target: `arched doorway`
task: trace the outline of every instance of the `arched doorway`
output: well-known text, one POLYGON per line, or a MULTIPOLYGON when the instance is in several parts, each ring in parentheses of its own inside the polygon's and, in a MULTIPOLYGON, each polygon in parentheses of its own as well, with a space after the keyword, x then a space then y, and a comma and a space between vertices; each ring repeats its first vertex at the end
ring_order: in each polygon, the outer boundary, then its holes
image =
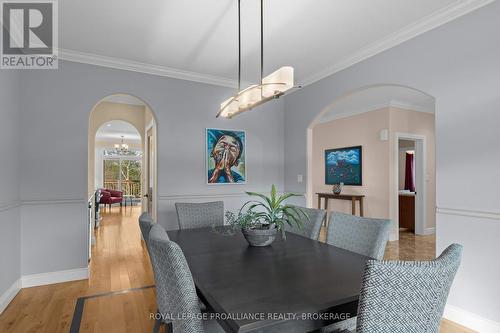
MULTIPOLYGON (((144 147, 143 140, 139 131, 135 126, 128 122, 121 120, 112 120, 100 126, 95 135, 94 153, 94 187, 115 191, 121 191, 123 195, 120 205, 128 205, 133 206, 138 202, 142 204, 143 190, 143 165, 144 147)), ((109 209, 112 203, 108 203, 109 209)))
MULTIPOLYGON (((364 195, 364 217, 388 218, 395 222, 390 240, 397 240, 399 236, 399 200, 403 190, 399 188, 399 175, 398 154, 400 140, 414 141, 415 146, 411 149, 418 153, 415 170, 418 190, 406 194, 414 196, 415 213, 413 231, 417 234, 434 233, 435 219, 435 142, 434 116, 435 102, 433 97, 414 88, 390 84, 381 84, 360 88, 334 100, 317 115, 307 129, 307 203, 310 208, 316 206, 315 197, 317 192, 331 191, 326 174, 327 169, 326 150, 361 146, 362 158, 359 165, 362 182, 344 187, 344 193, 364 195)), ((351 213, 350 201, 333 201, 337 206, 328 208, 351 213)))
MULTIPOLYGON (((88 132, 88 193, 90 198, 99 189, 106 189, 106 196, 111 197, 100 200, 100 207, 104 208, 103 202, 107 204, 107 210, 102 211, 108 214, 113 213, 115 222, 121 218, 135 219, 142 212, 147 211, 156 219, 157 203, 157 124, 156 117, 149 105, 141 99, 129 94, 114 94, 104 98, 97 102, 90 112, 88 132)), ((89 220, 95 224, 90 229, 91 237, 95 236, 94 232, 99 225, 99 213, 89 220)), ((92 253, 89 249, 89 258, 92 253)), ((134 230, 134 240, 136 235, 134 230)))
POLYGON ((141 189, 143 196, 148 195, 142 202, 143 211, 149 211, 154 216, 156 216, 157 160, 156 161, 157 141, 157 121, 154 112, 146 102, 135 96, 128 94, 115 94, 105 97, 95 104, 91 111, 89 119, 89 149, 88 168, 89 172, 88 183, 88 191, 90 195, 96 189, 99 184, 95 184, 95 177, 91 176, 95 167, 95 136, 98 130, 102 125, 107 124, 112 121, 120 121, 129 123, 136 129, 140 136, 143 154, 142 165, 143 170, 142 175, 143 184, 141 189), (147 194, 151 191, 151 195, 147 194))

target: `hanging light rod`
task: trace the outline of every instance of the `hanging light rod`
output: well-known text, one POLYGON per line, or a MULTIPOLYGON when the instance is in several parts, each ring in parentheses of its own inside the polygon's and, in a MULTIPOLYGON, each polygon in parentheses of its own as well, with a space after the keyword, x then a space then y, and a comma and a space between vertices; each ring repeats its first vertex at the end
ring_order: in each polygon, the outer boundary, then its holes
POLYGON ((260 84, 256 84, 241 90, 241 0, 238 0, 238 87, 235 95, 221 103, 220 109, 216 116, 217 117, 231 118, 241 113, 252 109, 271 100, 283 96, 286 92, 294 87, 294 71, 293 67, 287 66, 281 67, 276 71, 263 78, 264 58, 264 48, 263 37, 264 33, 263 24, 263 0, 260 1, 260 30, 260 46, 261 50, 260 59, 260 84))

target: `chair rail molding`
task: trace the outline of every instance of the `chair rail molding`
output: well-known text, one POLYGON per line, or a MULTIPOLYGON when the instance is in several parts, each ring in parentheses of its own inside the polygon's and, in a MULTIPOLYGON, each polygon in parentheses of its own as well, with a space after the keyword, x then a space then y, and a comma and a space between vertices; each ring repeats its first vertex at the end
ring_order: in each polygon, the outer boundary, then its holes
POLYGON ((22 205, 42 205, 63 204, 86 204, 88 201, 88 199, 82 198, 74 198, 68 197, 70 198, 36 198, 22 199, 21 202, 22 205))
POLYGON ((0 202, 0 212, 6 211, 20 206, 21 204, 21 200, 17 199, 12 199, 14 200, 3 201, 5 202, 0 202))
POLYGON ((179 200, 189 200, 217 198, 236 198, 245 197, 249 196, 245 193, 244 192, 240 193, 224 193, 216 194, 218 193, 198 194, 191 194, 169 195, 160 195, 158 196, 158 200, 162 201, 179 200))
POLYGON ((477 210, 459 208, 443 207, 438 206, 436 212, 437 214, 452 215, 481 218, 488 219, 500 220, 500 212, 492 212, 477 210))

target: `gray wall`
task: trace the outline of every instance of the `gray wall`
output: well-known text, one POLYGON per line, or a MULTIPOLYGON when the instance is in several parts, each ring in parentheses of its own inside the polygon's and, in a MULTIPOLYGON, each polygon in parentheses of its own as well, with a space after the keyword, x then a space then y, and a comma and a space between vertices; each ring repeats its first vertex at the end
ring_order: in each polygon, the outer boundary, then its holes
POLYGON ((18 152, 20 147, 19 142, 20 135, 18 130, 19 116, 19 72, 6 70, 0 71, 0 268, 0 296, 20 278, 20 229, 18 172, 19 166, 18 152))
POLYGON ((498 38, 500 27, 500 2, 495 2, 475 12, 420 36, 309 86, 285 98, 285 190, 305 192, 305 183, 297 184, 297 174, 306 175, 306 129, 315 117, 336 99, 356 89, 375 84, 399 84, 422 90, 436 98, 437 170, 437 253, 453 242, 465 244, 463 262, 454 284, 449 300, 449 304, 496 321, 500 323, 500 266, 498 262, 500 226, 499 188, 500 184, 500 152, 496 145, 500 140, 500 44, 498 38))
POLYGON ((172 204, 178 201, 224 200, 227 209, 236 209, 245 199, 244 190, 268 191, 272 183, 283 189, 284 131, 283 100, 274 101, 256 111, 244 114, 233 120, 216 119, 215 115, 221 102, 234 93, 231 89, 179 80, 76 63, 60 62, 58 70, 24 72, 22 78, 23 91, 21 126, 23 130, 21 163, 22 226, 22 275, 86 267, 86 218, 85 207, 87 188, 87 133, 90 112, 94 105, 105 96, 115 93, 129 93, 141 98, 148 103, 158 119, 158 222, 170 229, 178 226, 172 204), (205 157, 205 127, 243 129, 247 131, 247 155, 248 183, 244 185, 206 185, 205 157))

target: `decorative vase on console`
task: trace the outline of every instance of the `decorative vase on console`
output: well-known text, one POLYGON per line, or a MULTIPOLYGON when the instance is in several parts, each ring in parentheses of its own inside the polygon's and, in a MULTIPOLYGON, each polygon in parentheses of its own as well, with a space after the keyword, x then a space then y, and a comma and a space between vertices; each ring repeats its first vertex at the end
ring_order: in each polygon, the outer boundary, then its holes
POLYGON ((334 194, 339 195, 341 193, 344 183, 342 182, 339 184, 334 184, 332 189, 333 193, 334 194))

